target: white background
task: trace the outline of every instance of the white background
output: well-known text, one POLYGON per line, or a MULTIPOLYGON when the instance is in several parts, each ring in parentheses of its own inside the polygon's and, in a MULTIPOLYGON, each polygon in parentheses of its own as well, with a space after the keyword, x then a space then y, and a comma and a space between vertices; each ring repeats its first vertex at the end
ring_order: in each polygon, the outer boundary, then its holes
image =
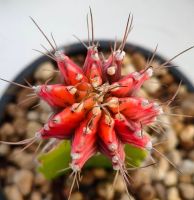
MULTIPOLYGON (((77 42, 71 35, 76 34, 82 39, 87 39, 86 24, 86 14, 89 10, 90 5, 93 11, 95 27, 95 35, 96 39, 114 39, 116 35, 121 39, 129 12, 132 12, 134 16, 134 28, 127 41, 146 47, 153 50, 157 43, 159 44, 158 53, 169 58, 190 46, 194 45, 194 0, 102 0, 73 0, 69 1, 65 0, 0 0, 0 77, 11 80, 28 64, 41 55, 31 50, 34 48, 41 49, 39 45, 41 43, 47 44, 42 36, 38 31, 30 20, 29 16, 33 17, 47 33, 53 32, 59 46, 62 45, 77 42)), ((194 77, 194 50, 192 50, 176 59, 174 63, 179 65, 181 70, 188 76, 193 83, 194 77)), ((0 82, 0 95, 5 88, 5 83, 0 82)))

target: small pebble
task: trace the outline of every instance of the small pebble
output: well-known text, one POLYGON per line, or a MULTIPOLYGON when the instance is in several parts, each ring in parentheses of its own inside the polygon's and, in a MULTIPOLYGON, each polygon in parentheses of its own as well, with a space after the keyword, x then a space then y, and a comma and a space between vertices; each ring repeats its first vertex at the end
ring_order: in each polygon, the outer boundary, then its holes
POLYGON ((114 190, 112 188, 112 184, 108 183, 104 183, 103 185, 103 183, 97 186, 97 192, 100 197, 101 195, 101 197, 106 199, 109 200, 113 199, 114 195, 114 190))
POLYGON ((0 154, 1 156, 5 156, 9 154, 10 150, 10 146, 6 144, 0 144, 0 154))
POLYGON ((8 123, 5 123, 1 126, 0 131, 0 135, 5 136, 12 136, 15 132, 15 130, 12 124, 7 122, 8 123))
POLYGON ((174 79, 172 75, 168 73, 169 74, 167 74, 160 79, 162 83, 163 84, 167 85, 171 85, 174 81, 174 79))
POLYGON ((135 180, 131 186, 134 190, 138 188, 142 185, 144 184, 148 184, 151 183, 151 178, 150 178, 153 173, 153 168, 151 167, 147 167, 149 168, 145 168, 142 170, 137 170, 132 173, 132 179, 135 180))
POLYGON ((23 170, 18 171, 14 176, 14 181, 20 191, 24 196, 28 195, 31 191, 31 189, 33 182, 33 175, 31 171, 23 169, 23 170))
POLYGON ((125 76, 131 73, 136 71, 135 67, 131 64, 130 64, 126 65, 126 66, 122 68, 121 75, 124 76, 125 76))
POLYGON ((155 192, 154 188, 149 184, 144 184, 146 185, 141 185, 143 186, 139 189, 138 194, 139 198, 142 200, 153 200, 153 199, 155 196, 156 195, 155 192))
POLYGON ((178 190, 176 187, 172 187, 168 189, 167 192, 167 200, 181 200, 178 190))
POLYGON ((39 108, 43 110, 43 113, 46 113, 47 115, 52 113, 52 109, 51 108, 45 101, 41 100, 39 102, 39 108))
POLYGON ((121 175, 118 175, 114 188, 115 190, 116 191, 120 193, 123 193, 126 189, 126 188, 125 184, 121 175))
POLYGON ((37 104, 38 100, 39 99, 35 96, 29 96, 31 97, 27 96, 32 94, 32 91, 28 89, 22 89, 17 95, 16 101, 20 109, 24 109, 24 110, 28 109, 32 107, 36 104, 37 104))
POLYGON ((167 140, 165 144, 166 144, 165 147, 166 147, 165 149, 169 151, 175 149, 178 144, 178 139, 174 130, 170 127, 167 128, 167 126, 165 132, 166 140, 167 140))
POLYGON ((31 195, 30 200, 42 200, 42 198, 40 192, 38 192, 34 191, 31 195))
POLYGON ((155 77, 151 77, 150 79, 143 84, 143 88, 150 94, 153 94, 157 92, 161 86, 161 84, 157 78, 155 77))
POLYGON ((7 174, 6 179, 6 183, 8 184, 12 184, 14 181, 14 176, 17 172, 16 168, 11 166, 10 165, 7 169, 7 172, 6 176, 7 174))
POLYGON ((39 113, 36 111, 29 111, 27 114, 27 119, 30 121, 37 121, 39 118, 39 113))
POLYGON ((5 181, 7 174, 7 170, 6 169, 1 167, 0 170, 0 179, 3 180, 4 179, 5 181))
POLYGON ((71 195, 70 200, 83 200, 84 199, 82 194, 79 192, 75 192, 71 195))
POLYGON ((142 70, 146 65, 146 60, 144 56, 141 56, 143 55, 139 53, 135 53, 131 56, 132 62, 136 67, 138 71, 142 70))
POLYGON ((180 153, 178 150, 174 150, 174 149, 168 153, 168 157, 170 160, 171 161, 176 165, 178 166, 178 164, 179 166, 182 160, 180 153))
POLYGON ((191 183, 192 181, 192 177, 190 175, 184 174, 180 174, 179 177, 179 181, 182 183, 191 183))
POLYGON ((137 96, 139 97, 148 98, 149 96, 147 92, 144 88, 140 88, 137 92, 137 96))
POLYGON ((183 174, 194 174, 194 161, 189 160, 186 160, 182 161, 182 162, 180 166, 180 170, 181 170, 183 174))
POLYGON ((192 150, 192 152, 191 150, 188 156, 190 160, 191 159, 193 162, 194 160, 194 150, 192 150))
POLYGON ((167 160, 163 158, 160 158, 160 159, 155 172, 154 172, 152 176, 154 180, 155 180, 159 181, 164 179, 167 172, 169 168, 169 164, 167 160))
MULTIPOLYGON (((168 69, 163 67, 162 70, 155 70, 154 73, 156 76, 160 76, 161 77, 166 76, 164 75, 168 74, 168 69)), ((156 60, 154 60, 151 65, 152 65, 152 67, 156 69, 157 68, 161 66, 161 64, 156 60)))
POLYGON ((86 171, 82 177, 81 183, 84 185, 91 185, 94 181, 95 178, 91 172, 87 171, 86 171))
POLYGON ((183 114, 188 115, 194 116, 194 108, 193 104, 194 100, 194 94, 192 93, 190 93, 190 94, 185 97, 187 98, 184 98, 184 101, 181 101, 181 105, 180 105, 182 109, 183 113, 183 114))
POLYGON ((42 127, 42 125, 38 122, 33 121, 29 121, 26 128, 27 138, 29 138, 34 137, 35 133, 41 129, 42 127))
POLYGON ((7 200, 23 200, 23 196, 22 195, 18 189, 15 185, 9 185, 11 186, 6 186, 4 190, 5 192, 5 194, 7 198, 7 200))
POLYGON ((164 177, 164 182, 166 186, 173 186, 177 184, 178 179, 177 172, 175 171, 171 171, 173 170, 169 171, 166 173, 165 179, 164 177))
POLYGON ((34 161, 34 155, 30 153, 28 153, 24 151, 21 152, 21 148, 15 148, 9 156, 8 159, 13 162, 20 167, 26 169, 34 169, 36 165, 35 164, 33 161, 34 161))
POLYGON ((50 115, 48 112, 43 112, 41 113, 40 114, 40 122, 44 124, 46 123, 50 115))
POLYGON ((45 184, 47 181, 43 174, 41 173, 36 173, 34 179, 34 183, 36 186, 40 186, 45 184))
POLYGON ((17 118, 13 121, 13 125, 17 134, 17 135, 22 136, 26 133, 27 120, 24 118, 17 118))
POLYGON ((187 125, 189 126, 185 126, 183 130, 179 135, 181 143, 182 146, 186 149, 190 149, 194 147, 194 125, 187 125))
POLYGON ((35 79, 39 80, 40 81, 44 82, 53 77, 54 75, 55 77, 55 71, 54 71, 55 69, 52 63, 50 62, 47 62, 43 63, 43 64, 39 66, 34 75, 35 79))
POLYGON ((173 127, 178 135, 179 135, 184 128, 184 124, 181 122, 177 123, 177 122, 176 120, 173 124, 173 127))
POLYGON ((96 168, 93 170, 93 174, 97 179, 101 179, 106 178, 107 174, 106 171, 102 168, 96 168))
POLYGON ((185 198, 187 200, 193 200, 194 198, 194 185, 185 183, 183 183, 179 184, 179 186, 180 192, 184 199, 185 198))
POLYGON ((127 53, 123 60, 123 65, 124 67, 132 63, 131 56, 128 54, 127 53))
POLYGON ((178 95, 184 98, 187 98, 188 94, 188 90, 186 85, 181 85, 179 89, 179 91, 178 95))
POLYGON ((50 182, 46 181, 48 182, 45 182, 45 184, 41 185, 40 192, 41 190, 41 193, 45 194, 49 194, 50 190, 50 182))
POLYGON ((11 117, 16 118, 20 118, 25 117, 25 113, 24 109, 22 109, 17 105, 13 103, 9 103, 6 107, 6 113, 11 117))
POLYGON ((135 200, 135 198, 134 197, 130 195, 131 196, 127 195, 129 194, 123 193, 120 198, 119 200, 135 200))
POLYGON ((156 182, 155 187, 157 193, 157 197, 158 196, 160 200, 166 200, 166 190, 165 186, 161 183, 157 183, 156 182))

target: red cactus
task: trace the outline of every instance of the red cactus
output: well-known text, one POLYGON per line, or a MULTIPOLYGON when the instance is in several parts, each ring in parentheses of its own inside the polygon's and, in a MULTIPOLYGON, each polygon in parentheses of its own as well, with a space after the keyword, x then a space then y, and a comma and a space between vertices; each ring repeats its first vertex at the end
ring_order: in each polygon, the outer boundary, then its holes
POLYGON ((125 163, 125 156, 124 145, 127 144, 150 151, 153 147, 149 136, 143 133, 142 127, 153 122, 161 112, 161 107, 155 103, 135 96, 137 92, 145 81, 149 79, 152 75, 153 71, 150 67, 139 72, 135 72, 123 77, 121 73, 122 62, 124 58, 125 54, 123 49, 126 38, 131 28, 131 24, 129 27, 130 18, 129 17, 123 41, 118 49, 115 47, 108 59, 104 60, 100 57, 97 46, 92 39, 92 43, 87 49, 87 55, 83 67, 80 67, 76 64, 66 55, 62 52, 56 50, 52 57, 57 63, 60 72, 62 83, 53 85, 45 84, 41 86, 34 87, 35 92, 41 99, 45 101, 56 111, 44 126, 37 134, 41 138, 46 139, 50 138, 65 139, 71 140, 71 155, 72 159, 70 166, 76 177, 81 170, 87 160, 98 152, 100 152, 109 158, 113 164, 113 169, 121 173, 125 182, 128 182, 127 177, 125 163))
MULTIPOLYGON (((128 143, 137 147, 146 149, 148 144, 150 150, 151 141, 146 135, 136 134, 141 132, 142 125, 146 125, 154 121, 161 111, 161 107, 145 99, 134 96, 134 87, 136 91, 152 74, 151 68, 139 73, 133 73, 125 77, 121 77, 121 56, 118 64, 114 62, 115 69, 111 72, 103 69, 109 69, 113 66, 109 60, 116 55, 114 52, 105 63, 99 57, 97 48, 95 45, 88 48, 88 52, 83 69, 71 61, 64 53, 57 51, 55 54, 59 70, 64 81, 63 83, 54 85, 43 85, 34 88, 38 96, 45 101, 52 107, 57 108, 58 112, 51 117, 48 122, 39 132, 42 138, 49 138, 70 139, 72 142, 72 156, 73 170, 78 169, 80 170, 84 164, 96 151, 100 151, 112 160, 116 155, 124 164, 124 153, 122 149, 124 143, 128 143), (117 78, 114 76, 117 72, 117 78)), ((121 51, 119 55, 124 55, 121 51)))
MULTIPOLYGON (((136 96, 137 92, 145 81, 149 79, 153 73, 153 69, 148 64, 143 71, 135 72, 123 77, 121 73, 122 62, 125 55, 124 48, 127 37, 131 29, 132 20, 129 16, 123 40, 118 49, 115 46, 111 54, 107 60, 102 59, 99 55, 98 49, 98 45, 94 44, 93 27, 92 28, 92 45, 89 40, 89 47, 87 47, 87 55, 83 67, 79 66, 75 63, 66 55, 62 52, 55 49, 43 32, 44 35, 55 52, 54 54, 49 54, 49 56, 56 61, 61 77, 61 83, 52 85, 46 84, 30 88, 36 93, 39 98, 47 102, 53 108, 54 113, 49 119, 47 123, 36 133, 34 138, 25 140, 16 144, 24 144, 28 143, 32 144, 37 138, 47 139, 51 138, 64 139, 69 139, 71 142, 71 154, 72 160, 69 166, 75 174, 74 183, 77 179, 76 176, 81 170, 87 160, 98 152, 100 152, 106 156, 111 160, 114 169, 122 174, 124 181, 128 182, 126 173, 124 145, 129 144, 148 151, 152 150, 152 145, 150 137, 144 133, 142 127, 150 124, 154 122, 158 115, 162 114, 162 108, 156 103, 136 96)), ((26 85, 21 87, 28 88, 26 85)))

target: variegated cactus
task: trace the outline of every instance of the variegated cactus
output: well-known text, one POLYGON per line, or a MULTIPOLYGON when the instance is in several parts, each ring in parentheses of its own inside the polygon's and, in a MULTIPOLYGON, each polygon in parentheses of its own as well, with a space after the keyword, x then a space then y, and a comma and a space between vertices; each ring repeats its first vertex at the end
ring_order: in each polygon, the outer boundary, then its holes
MULTIPOLYGON (((31 90, 41 99, 48 103, 52 109, 53 113, 46 123, 35 135, 35 137, 18 142, 13 144, 32 144, 36 139, 41 140, 55 138, 61 140, 71 140, 71 160, 70 167, 75 175, 74 182, 88 159, 100 152, 110 159, 113 169, 121 173, 124 181, 128 183, 128 178, 127 169, 125 165, 125 153, 124 148, 125 144, 129 144, 135 147, 149 152, 153 149, 150 136, 142 128, 153 123, 159 115, 163 113, 162 107, 153 100, 149 100, 136 96, 137 93, 145 81, 149 79, 153 74, 153 69, 150 65, 156 52, 142 71, 131 73, 123 77, 121 71, 122 63, 125 56, 124 48, 127 38, 132 26, 132 18, 128 18, 127 24, 123 39, 119 47, 115 44, 108 59, 99 55, 98 48, 98 44, 95 44, 94 39, 92 13, 90 12, 92 28, 92 39, 90 42, 90 35, 88 30, 88 46, 84 43, 87 49, 87 55, 83 66, 79 66, 75 63, 66 55, 62 52, 56 49, 33 19, 32 20, 43 34, 53 49, 54 53, 49 53, 48 56, 56 61, 61 77, 61 82, 57 84, 46 84, 30 87, 26 86, 22 86, 31 90)), ((161 67, 167 65, 169 61, 162 64, 161 67)), ((192 47, 178 54, 179 55, 194 47, 192 47)), ((2 143, 12 143, 0 141, 2 143)))
POLYGON ((55 49, 53 45, 54 54, 50 55, 56 61, 61 77, 61 83, 57 84, 45 84, 32 87, 38 97, 48 103, 51 107, 55 111, 44 126, 36 133, 36 137, 44 139, 56 138, 62 140, 66 139, 71 141, 71 160, 70 167, 73 171, 76 177, 80 172, 87 161, 98 152, 102 153, 110 159, 114 170, 121 173, 125 182, 128 182, 127 174, 127 170, 125 166, 125 153, 124 148, 125 144, 129 144, 141 149, 148 151, 152 150, 152 144, 150 136, 143 131, 143 127, 147 126, 155 121, 157 116, 163 112, 161 107, 158 103, 142 98, 136 96, 143 83, 151 77, 153 73, 153 69, 148 64, 145 69, 139 72, 134 72, 124 76, 121 75, 121 69, 123 60, 125 56, 124 46, 128 35, 131 29, 132 20, 129 15, 123 40, 118 48, 116 44, 109 57, 105 59, 99 56, 98 47, 94 42, 92 31, 92 40, 87 47, 87 55, 83 66, 81 67, 76 64, 66 55, 62 52, 55 49))

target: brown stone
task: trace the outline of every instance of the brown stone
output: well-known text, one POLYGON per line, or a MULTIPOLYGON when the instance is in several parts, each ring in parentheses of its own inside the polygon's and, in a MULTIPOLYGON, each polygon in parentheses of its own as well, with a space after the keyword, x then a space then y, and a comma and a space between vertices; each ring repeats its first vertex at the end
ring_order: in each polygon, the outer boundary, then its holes
POLYGON ((136 71, 135 67, 131 64, 127 64, 129 65, 126 65, 123 67, 121 72, 122 76, 125 76, 131 73, 136 71))
POLYGON ((16 173, 15 173, 14 177, 14 181, 20 191, 24 196, 28 195, 31 191, 31 189, 33 182, 33 175, 31 171, 23 169, 24 170, 21 170, 16 173))
POLYGON ((18 189, 15 185, 9 185, 11 186, 6 186, 4 190, 5 192, 5 194, 7 198, 7 200, 23 200, 23 199, 22 195, 18 189))
POLYGON ((164 185, 160 183, 156 183, 155 186, 156 191, 157 195, 158 196, 160 200, 166 200, 166 189, 164 185))
POLYGON ((153 169, 152 167, 148 167, 146 168, 145 168, 141 170, 136 170, 136 171, 132 173, 132 179, 134 179, 135 180, 131 186, 132 188, 136 189, 140 187, 140 186, 144 184, 148 184, 151 183, 151 176, 153 173, 153 169))
POLYGON ((112 184, 108 183, 104 183, 97 186, 97 192, 99 196, 108 200, 109 200, 113 199, 114 195, 114 190, 112 188, 112 184))
POLYGON ((7 122, 5 123, 4 123, 0 129, 0 134, 2 137, 7 136, 12 136, 15 132, 15 130, 12 124, 7 122))
POLYGON ((39 118, 39 113, 36 111, 29 111, 27 114, 27 119, 30 121, 37 121, 39 118))
POLYGON ((167 186, 172 186, 177 184, 178 179, 177 172, 173 170, 167 172, 165 177, 164 180, 164 184, 167 186))
MULTIPOLYGON (((163 84, 165 84, 169 85, 173 83, 174 81, 174 79, 172 75, 168 73, 169 74, 167 74, 160 79, 163 84)), ((170 92, 172 92, 172 88, 174 92, 175 90, 174 86, 173 89, 171 86, 170 90, 171 88, 170 92)))
POLYGON ((182 172, 182 173, 190 175, 189 174, 191 175, 192 174, 194 174, 194 161, 188 160, 189 159, 185 160, 182 162, 181 161, 180 169, 182 172))
POLYGON ((178 166, 178 164, 179 166, 182 160, 180 152, 177 150, 173 150, 169 152, 168 155, 169 160, 174 163, 174 164, 178 166))
POLYGON ((167 192, 167 200, 181 200, 178 190, 176 187, 172 187, 168 189, 167 192))
POLYGON ((179 184, 179 186, 180 192, 184 199, 189 200, 193 200, 194 198, 194 185, 192 184, 184 183, 183 183, 179 184))
POLYGON ((37 187, 38 186, 44 185, 47 181, 42 173, 36 173, 34 179, 34 183, 37 187))
POLYGON ((136 199, 132 196, 125 193, 123 193, 120 198, 119 200, 134 200, 136 199))
POLYGON ((81 182, 83 185, 91 185, 94 181, 95 178, 94 177, 92 173, 93 172, 86 171, 82 177, 81 182))
POLYGON ((114 188, 115 190, 116 191, 120 193, 121 193, 125 192, 126 188, 124 181, 121 175, 118 175, 117 180, 116 180, 114 188))
POLYGON ((13 167, 9 166, 7 169, 6 179, 6 183, 9 184, 11 184, 15 181, 13 179, 15 174, 16 174, 17 171, 15 167, 13 167))
POLYGON ((27 138, 29 138, 34 137, 35 133, 41 129, 42 127, 43 126, 39 123, 34 121, 30 121, 30 123, 29 121, 26 128, 27 138))
POLYGON ((146 66, 146 60, 144 56, 141 55, 143 54, 138 53, 134 53, 131 58, 132 59, 132 63, 134 64, 138 71, 142 69, 146 66))
POLYGON ((154 198, 156 194, 154 188, 149 184, 145 184, 144 186, 143 184, 138 192, 138 195, 141 200, 153 200, 153 198, 154 198))
POLYGON ((17 118, 21 118, 25 116, 25 112, 24 109, 22 109, 17 105, 13 103, 11 103, 7 105, 6 108, 6 113, 11 117, 17 118))
POLYGON ((180 141, 182 146, 186 149, 192 149, 194 146, 194 125, 189 125, 185 126, 183 130, 179 135, 180 141))
POLYGON ((169 168, 169 164, 167 160, 163 158, 160 159, 155 172, 153 175, 153 179, 159 181, 164 179, 167 172, 169 168))
POLYGON ((131 56, 128 54, 127 53, 123 60, 123 64, 124 66, 128 65, 132 63, 131 56))
POLYGON ((102 179, 106 177, 107 175, 106 171, 102 168, 95 168, 93 171, 94 176, 98 179, 102 179))
POLYGON ((25 118, 18 118, 13 121, 13 125, 16 131, 16 132, 19 136, 23 136, 26 132, 26 130, 27 122, 25 118))
POLYGON ((191 93, 183 100, 185 101, 181 101, 181 105, 180 105, 182 109, 183 113, 183 114, 188 115, 194 116, 194 108, 193 104, 194 100, 194 94, 192 93, 191 93))
POLYGON ((194 161, 194 150, 193 150, 191 151, 190 151, 189 155, 188 155, 190 159, 194 161))
POLYGON ((0 144, 0 155, 1 155, 5 156, 9 154, 10 150, 10 146, 6 144, 0 144))
POLYGON ((179 174, 179 181, 182 183, 191 183, 192 181, 192 177, 189 175, 185 174, 181 174, 180 176, 179 174))
POLYGON ((33 96, 28 96, 32 94, 32 91, 28 89, 22 89, 17 95, 16 101, 19 107, 19 108, 23 109, 27 109, 32 107, 37 103, 39 99, 37 97, 33 96))
POLYGON ((143 87, 146 91, 147 92, 150 94, 153 94, 157 92, 161 86, 161 83, 159 81, 156 77, 151 77, 150 79, 143 84, 143 87))
POLYGON ((8 159, 11 161, 12 161, 17 165, 22 168, 27 169, 34 169, 35 167, 34 159, 34 155, 26 152, 24 151, 21 152, 21 148, 15 148, 13 152, 9 155, 8 159))
POLYGON ((42 200, 41 193, 34 191, 31 195, 30 200, 42 200))
POLYGON ((70 198, 70 200, 83 200, 84 199, 82 194, 80 192, 76 192, 72 194, 70 198))
POLYGON ((45 63, 39 66, 34 75, 35 79, 39 80, 40 81, 44 82, 56 75, 55 69, 52 63, 50 62, 45 62, 45 63))
POLYGON ((50 185, 48 181, 46 182, 44 183, 46 184, 41 185, 41 190, 40 188, 41 193, 45 194, 49 194, 50 190, 50 185))

